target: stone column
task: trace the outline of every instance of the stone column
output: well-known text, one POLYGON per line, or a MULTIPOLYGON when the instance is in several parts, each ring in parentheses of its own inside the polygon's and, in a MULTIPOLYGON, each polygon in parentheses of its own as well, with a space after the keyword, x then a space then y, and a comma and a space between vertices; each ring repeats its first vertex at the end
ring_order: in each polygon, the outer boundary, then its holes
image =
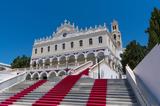
POLYGON ((43 64, 43 68, 45 68, 45 59, 42 60, 43 64))
POLYGON ((31 59, 30 63, 30 67, 32 70, 33 66, 33 61, 31 59))
POLYGON ((36 69, 40 68, 39 67, 39 64, 37 59, 36 61, 36 69))
POLYGON ((112 65, 113 65, 113 70, 115 70, 115 66, 114 61, 112 65))
POLYGON ((59 68, 60 62, 60 57, 57 57, 58 64, 57 65, 57 70, 59 68))
POLYGON ((113 63, 111 59, 110 64, 110 66, 113 70, 113 63))
POLYGON ((52 66, 52 62, 53 58, 48 59, 50 60, 50 66, 52 66))
POLYGON ((98 59, 97 52, 93 53, 95 54, 95 59, 96 65, 98 63, 98 59))
POLYGON ((116 65, 115 69, 118 73, 118 65, 116 65))
POLYGON ((77 60, 78 56, 76 54, 75 57, 75 66, 78 66, 78 61, 77 60))
POLYGON ((108 56, 105 56, 105 60, 109 66, 109 60, 108 56))
POLYGON ((68 68, 68 56, 64 57, 66 58, 66 68, 68 68))
POLYGON ((84 54, 85 62, 86 64, 87 60, 87 54, 84 54))

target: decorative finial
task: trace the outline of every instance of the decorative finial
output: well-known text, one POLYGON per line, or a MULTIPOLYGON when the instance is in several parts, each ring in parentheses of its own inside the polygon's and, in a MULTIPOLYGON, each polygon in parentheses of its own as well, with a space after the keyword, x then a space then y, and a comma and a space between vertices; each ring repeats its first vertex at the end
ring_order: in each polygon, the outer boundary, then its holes
POLYGON ((85 27, 85 31, 87 31, 87 27, 85 27))
POLYGON ((77 25, 76 28, 77 32, 79 29, 77 25))
POLYGON ((34 42, 35 42, 36 44, 37 40, 36 38, 34 42))
POLYGON ((63 23, 61 23, 61 26, 63 26, 63 23))
POLYGON ((75 27, 74 23, 73 22, 72 26, 75 27))
POLYGON ((66 18, 64 21, 65 25, 67 22, 66 18))
POLYGON ((80 31, 82 32, 83 30, 81 27, 80 31))
POLYGON ((97 27, 102 28, 102 26, 100 25, 97 27))
POLYGON ((106 27, 106 23, 104 23, 104 27, 106 27))
POLYGON ((57 27, 56 31, 60 30, 59 29, 59 27, 57 27))
POLYGON ((53 32, 52 35, 53 37, 55 34, 55 32, 53 32))
POLYGON ((49 36, 49 40, 50 39, 53 37, 49 36))
POLYGON ((46 39, 47 40, 50 38, 47 36, 46 39))
POLYGON ((97 25, 95 25, 95 29, 97 29, 97 25))
POLYGON ((70 21, 68 21, 68 25, 70 25, 70 21))

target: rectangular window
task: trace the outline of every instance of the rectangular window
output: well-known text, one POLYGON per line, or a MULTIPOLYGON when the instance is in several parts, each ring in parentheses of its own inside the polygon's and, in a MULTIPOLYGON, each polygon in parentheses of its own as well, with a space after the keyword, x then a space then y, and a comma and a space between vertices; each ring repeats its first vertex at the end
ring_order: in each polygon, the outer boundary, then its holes
POLYGON ((99 39, 99 43, 102 43, 102 39, 103 40, 101 36, 97 39, 99 39))
POLYGON ((62 48, 63 49, 65 49, 65 43, 63 43, 62 48))
POLYGON ((92 38, 90 38, 89 41, 89 45, 92 45, 93 43, 92 38))
POLYGON ((83 46, 83 41, 81 39, 79 42, 80 47, 81 46, 83 46))
POLYGON ((74 42, 71 42, 71 48, 75 47, 74 46, 74 42))
POLYGON ((48 52, 50 52, 50 46, 48 46, 48 52))
POLYGON ((41 53, 43 53, 43 48, 41 48, 41 53))
POLYGON ((35 54, 37 54, 37 49, 35 49, 35 54))
POLYGON ((55 51, 57 51, 57 45, 55 45, 55 51))

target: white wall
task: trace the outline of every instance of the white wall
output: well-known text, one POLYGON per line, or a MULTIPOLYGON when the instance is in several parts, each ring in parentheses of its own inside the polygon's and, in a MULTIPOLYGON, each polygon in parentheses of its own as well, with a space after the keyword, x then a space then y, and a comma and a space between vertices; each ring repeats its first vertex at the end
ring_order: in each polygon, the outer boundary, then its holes
POLYGON ((39 43, 35 43, 32 50, 32 58, 36 58, 49 56, 58 55, 66 53, 72 53, 78 51, 76 52, 87 50, 92 50, 100 48, 108 48, 110 49, 112 53, 116 55, 116 48, 113 42, 109 36, 110 33, 105 29, 101 29, 99 30, 91 31, 83 32, 85 33, 79 32, 68 35, 65 38, 61 37, 62 35, 55 36, 61 39, 54 38, 54 36, 52 40, 47 40, 39 43), (83 40, 83 45, 81 48, 79 45, 79 40, 83 40), (103 40, 102 41, 104 42, 100 43, 98 41, 98 37, 99 37, 101 36, 103 40), (89 39, 92 38, 93 42, 93 44, 91 45, 89 45, 89 39), (75 47, 71 48, 70 44, 73 40, 74 44, 74 46, 75 47), (62 44, 65 43, 65 47, 64 51, 62 48, 62 44), (50 47, 50 51, 49 53, 47 49, 49 45, 50 47), (57 45, 57 49, 55 52, 55 45, 57 45), (43 46, 43 53, 41 53, 41 49, 43 46), (37 50, 37 54, 35 54, 35 47, 37 50), (73 36, 74 35, 76 36, 73 36))
POLYGON ((13 77, 5 78, 5 79, 0 81, 0 91, 2 91, 14 85, 16 85, 16 84, 21 82, 25 80, 26 74, 26 72, 22 72, 24 73, 21 73, 17 75, 11 76, 13 77))
POLYGON ((141 79, 151 92, 158 100, 160 103, 160 45, 156 45, 148 55, 139 63, 137 67, 133 70, 137 76, 141 79))
POLYGON ((96 79, 98 78, 98 66, 100 70, 100 75, 101 79, 118 79, 119 78, 119 74, 114 71, 114 70, 109 67, 105 61, 106 60, 102 60, 99 65, 99 67, 97 63, 94 67, 93 65, 93 68, 90 70, 89 75, 90 77, 96 79))

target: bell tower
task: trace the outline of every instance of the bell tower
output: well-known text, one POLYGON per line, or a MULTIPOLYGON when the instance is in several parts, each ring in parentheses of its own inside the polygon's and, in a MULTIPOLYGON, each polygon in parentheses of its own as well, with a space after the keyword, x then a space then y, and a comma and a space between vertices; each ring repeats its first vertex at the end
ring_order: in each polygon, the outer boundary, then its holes
POLYGON ((121 36, 121 32, 119 30, 119 26, 117 21, 116 20, 112 20, 114 21, 111 23, 111 31, 112 37, 115 42, 117 46, 117 48, 122 48, 122 43, 121 36))

